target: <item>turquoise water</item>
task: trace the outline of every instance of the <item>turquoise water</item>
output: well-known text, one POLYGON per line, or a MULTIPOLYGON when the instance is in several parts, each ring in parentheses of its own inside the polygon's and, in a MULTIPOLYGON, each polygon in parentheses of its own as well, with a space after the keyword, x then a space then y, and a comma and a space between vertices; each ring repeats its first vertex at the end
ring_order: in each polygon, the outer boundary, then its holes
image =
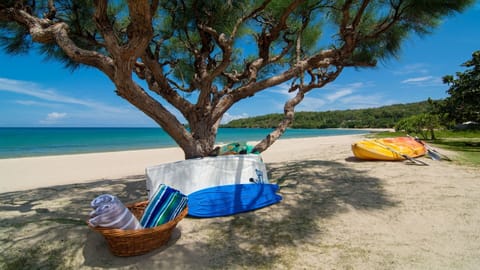
MULTIPOLYGON (((84 153, 116 151, 142 149, 161 148, 177 146, 175 142, 160 128, 0 128, 0 158, 4 158, 84 153)), ((262 129, 220 128, 217 137, 217 144, 222 144, 237 141, 257 141, 263 139, 272 129, 262 129)), ((367 133, 363 130, 345 129, 290 129, 280 138, 296 138, 339 135, 358 134, 367 133)))

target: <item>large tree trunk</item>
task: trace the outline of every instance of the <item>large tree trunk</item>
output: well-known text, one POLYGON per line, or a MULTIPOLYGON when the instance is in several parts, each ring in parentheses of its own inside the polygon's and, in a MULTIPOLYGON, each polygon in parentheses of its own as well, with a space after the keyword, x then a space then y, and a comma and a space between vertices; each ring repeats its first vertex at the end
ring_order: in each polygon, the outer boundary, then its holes
POLYGON ((122 79, 118 79, 117 92, 120 96, 135 106, 160 125, 163 129, 179 146, 184 151, 185 159, 197 158, 207 156, 211 153, 214 147, 215 141, 220 120, 213 124, 201 111, 192 113, 189 117, 189 127, 190 131, 170 112, 163 106, 146 93, 140 86, 136 85, 130 77, 122 79))
POLYGON ((205 125, 204 126, 196 124, 191 130, 193 139, 192 147, 184 147, 183 150, 185 153, 185 158, 188 159, 193 158, 204 157, 212 154, 212 152, 214 149, 217 132, 217 130, 205 125))

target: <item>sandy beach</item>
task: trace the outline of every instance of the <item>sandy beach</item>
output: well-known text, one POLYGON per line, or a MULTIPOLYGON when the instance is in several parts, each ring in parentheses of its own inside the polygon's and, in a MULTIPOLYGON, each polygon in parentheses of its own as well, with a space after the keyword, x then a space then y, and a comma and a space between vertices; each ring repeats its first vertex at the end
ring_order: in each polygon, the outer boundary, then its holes
MULTIPOLYGON (((228 217, 205 219, 186 218, 180 222, 166 246, 144 255, 125 258, 116 257, 111 254, 102 236, 88 228, 86 224, 92 199, 103 193, 115 194, 125 203, 146 200, 144 167, 183 159, 183 152, 179 148, 12 159, 0 159, 0 269, 478 269, 480 262, 480 169, 454 163, 420 158, 430 166, 419 166, 403 162, 368 162, 355 159, 350 150, 351 143, 361 139, 362 135, 339 136, 280 140, 262 154, 272 183, 280 184, 281 203, 255 211, 228 217)), ((440 150, 449 155, 455 154, 440 150)))

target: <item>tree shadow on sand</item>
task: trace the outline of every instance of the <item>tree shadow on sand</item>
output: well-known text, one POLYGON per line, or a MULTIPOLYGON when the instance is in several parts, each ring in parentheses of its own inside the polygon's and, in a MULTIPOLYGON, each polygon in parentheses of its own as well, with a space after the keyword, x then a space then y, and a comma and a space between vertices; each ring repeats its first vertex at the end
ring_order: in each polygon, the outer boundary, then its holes
POLYGON ((125 203, 146 199, 145 178, 141 176, 116 180, 105 180, 84 184, 69 185, 18 192, 0 193, 0 213, 2 217, 0 224, 1 259, 5 269, 24 269, 28 266, 17 268, 24 263, 49 268, 78 268, 78 266, 108 268, 122 267, 126 269, 143 267, 195 269, 207 269, 239 267, 252 268, 269 268, 279 264, 288 266, 299 251, 294 248, 321 239, 323 229, 322 221, 352 208, 368 211, 373 211, 395 206, 395 202, 385 192, 380 179, 370 177, 365 171, 360 171, 341 163, 330 161, 310 160, 285 163, 267 164, 270 180, 280 185, 280 194, 284 197, 280 203, 255 211, 228 217, 205 219, 186 218, 180 222, 171 239, 166 246, 141 256, 122 258, 111 255, 102 236, 88 228, 85 222, 91 209, 89 205, 90 200, 102 193, 115 194, 125 203), (19 250, 20 247, 29 247, 28 250, 19 250))
POLYGON ((281 203, 253 212, 237 215, 225 221, 208 224, 211 231, 211 240, 207 243, 198 243, 197 251, 206 251, 201 257, 209 260, 204 262, 210 268, 223 268, 230 265, 249 268, 254 267, 268 269, 279 263, 284 266, 295 268, 291 264, 292 258, 296 258, 301 251, 294 247, 313 241, 317 241, 322 233, 322 221, 347 210, 351 207, 368 211, 382 209, 395 206, 396 202, 392 201, 386 194, 379 179, 370 177, 364 172, 347 167, 341 163, 329 161, 312 160, 288 163, 269 164, 269 178, 274 182, 280 185, 280 193, 283 197, 281 203))
POLYGON ((0 269, 64 269, 77 268, 77 260, 71 257, 84 247, 89 230, 86 224, 91 209, 89 204, 92 199, 101 194, 106 193, 116 194, 124 202, 138 201, 140 197, 146 199, 145 176, 134 176, 123 179, 105 180, 81 184, 62 185, 16 192, 0 193, 0 244, 1 248, 0 255, 0 269))

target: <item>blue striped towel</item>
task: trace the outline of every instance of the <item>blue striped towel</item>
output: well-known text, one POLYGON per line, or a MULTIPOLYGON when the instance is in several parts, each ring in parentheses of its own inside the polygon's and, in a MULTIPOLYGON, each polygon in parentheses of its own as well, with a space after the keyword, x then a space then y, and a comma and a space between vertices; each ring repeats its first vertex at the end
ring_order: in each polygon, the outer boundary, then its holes
POLYGON ((108 194, 103 194, 92 200, 91 205, 94 210, 90 214, 89 223, 95 227, 99 226, 103 227, 121 229, 125 230, 129 230, 142 229, 142 227, 137 219, 123 203, 116 197, 112 195, 108 194))
POLYGON ((140 224, 145 228, 149 228, 161 225, 168 222, 176 217, 184 210, 187 205, 187 196, 183 194, 179 191, 163 184, 161 184, 155 192, 147 206, 141 219, 140 224))

